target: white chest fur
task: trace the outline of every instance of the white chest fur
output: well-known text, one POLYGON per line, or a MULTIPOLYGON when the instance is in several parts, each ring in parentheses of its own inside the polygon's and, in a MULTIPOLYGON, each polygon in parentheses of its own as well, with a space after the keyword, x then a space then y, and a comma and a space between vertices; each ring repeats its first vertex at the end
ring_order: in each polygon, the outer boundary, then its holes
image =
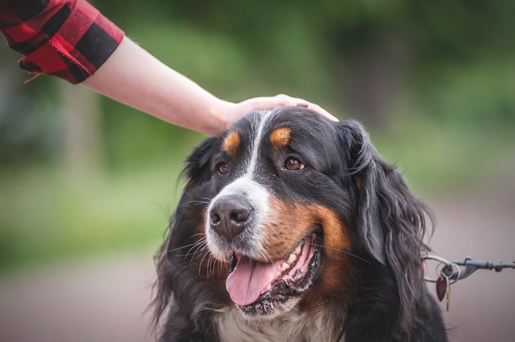
POLYGON ((220 336, 222 342, 295 342, 331 342, 335 341, 337 336, 333 336, 334 327, 331 319, 321 311, 309 317, 301 313, 294 309, 287 313, 273 319, 245 319, 236 307, 230 307, 221 312, 218 317, 218 324, 220 336))

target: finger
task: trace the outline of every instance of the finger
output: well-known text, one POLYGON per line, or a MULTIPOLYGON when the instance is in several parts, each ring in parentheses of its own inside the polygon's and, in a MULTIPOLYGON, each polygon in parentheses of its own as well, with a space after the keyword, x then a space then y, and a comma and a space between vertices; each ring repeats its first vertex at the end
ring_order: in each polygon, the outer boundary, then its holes
POLYGON ((277 107, 290 106, 296 106, 298 102, 294 99, 285 95, 283 96, 267 97, 263 97, 246 100, 248 101, 247 105, 253 110, 271 110, 277 107))
POLYGON ((271 110, 277 107, 290 106, 300 106, 312 110, 333 121, 338 121, 338 119, 322 108, 318 105, 309 102, 299 98, 294 98, 284 94, 279 94, 273 97, 260 97, 251 99, 244 101, 249 111, 256 110, 271 110))
POLYGON ((278 94, 274 96, 274 98, 286 100, 287 101, 292 100, 296 100, 296 99, 287 95, 283 94, 278 94))
POLYGON ((332 115, 324 109, 322 108, 318 105, 310 103, 308 103, 308 107, 307 108, 312 110, 331 120, 332 121, 338 122, 339 121, 336 117, 332 115))
POLYGON ((311 103, 305 100, 298 98, 296 98, 297 102, 297 106, 300 106, 314 111, 331 120, 336 122, 339 121, 339 120, 324 109, 319 106, 319 105, 311 103))

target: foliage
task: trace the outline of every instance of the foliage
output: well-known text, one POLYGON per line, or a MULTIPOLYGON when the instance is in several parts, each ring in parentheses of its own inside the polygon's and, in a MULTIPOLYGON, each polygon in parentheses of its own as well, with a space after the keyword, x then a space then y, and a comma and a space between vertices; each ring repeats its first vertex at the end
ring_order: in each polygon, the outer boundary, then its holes
POLYGON ((157 248, 162 240, 171 214, 176 203, 178 165, 169 162, 160 164, 138 172, 121 172, 112 177, 77 179, 56 168, 45 165, 34 166, 29 170, 11 170, 0 174, 3 181, 0 184, 0 270, 16 265, 46 262, 57 257, 72 256, 99 251, 146 247, 157 248))

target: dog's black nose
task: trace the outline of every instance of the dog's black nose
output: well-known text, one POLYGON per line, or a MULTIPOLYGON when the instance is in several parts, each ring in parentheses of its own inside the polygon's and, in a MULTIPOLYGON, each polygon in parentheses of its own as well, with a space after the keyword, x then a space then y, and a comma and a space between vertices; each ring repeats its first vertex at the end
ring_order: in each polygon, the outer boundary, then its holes
POLYGON ((240 196, 232 196, 217 200, 212 207, 210 213, 210 225, 215 232, 225 237, 230 243, 234 237, 241 233, 244 229, 245 225, 248 221, 252 212, 252 207, 244 197, 240 196))

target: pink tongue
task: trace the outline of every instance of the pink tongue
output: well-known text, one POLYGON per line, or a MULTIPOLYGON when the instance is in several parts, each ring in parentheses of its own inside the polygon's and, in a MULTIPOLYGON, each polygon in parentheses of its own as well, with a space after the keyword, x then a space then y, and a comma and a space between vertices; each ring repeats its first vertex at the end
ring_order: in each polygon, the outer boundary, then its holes
POLYGON ((228 277, 226 281, 226 288, 229 293, 232 300, 237 304, 241 306, 250 304, 256 301, 264 288, 276 278, 282 264, 286 260, 280 260, 270 264, 266 264, 251 260, 247 256, 242 256, 238 262, 233 272, 228 277))

